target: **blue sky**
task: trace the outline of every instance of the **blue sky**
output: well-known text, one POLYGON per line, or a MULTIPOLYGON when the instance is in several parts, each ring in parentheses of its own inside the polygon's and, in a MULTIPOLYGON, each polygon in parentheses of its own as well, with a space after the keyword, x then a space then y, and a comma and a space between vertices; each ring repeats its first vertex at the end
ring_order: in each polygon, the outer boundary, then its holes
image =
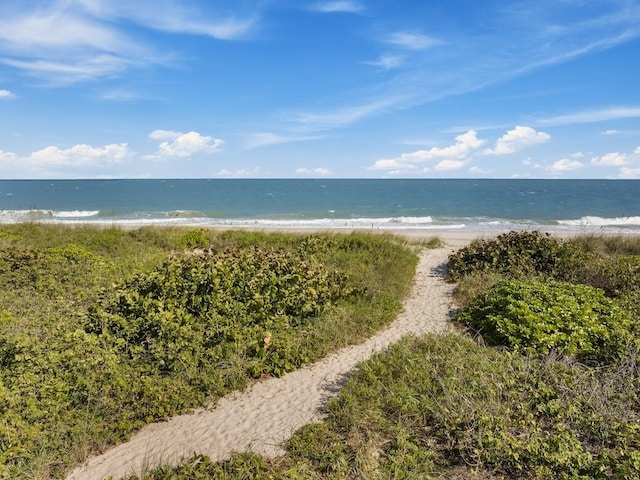
POLYGON ((343 178, 640 178, 640 0, 341 0, 5 0, 0 3, 0 178, 270 178, 328 177, 343 178))

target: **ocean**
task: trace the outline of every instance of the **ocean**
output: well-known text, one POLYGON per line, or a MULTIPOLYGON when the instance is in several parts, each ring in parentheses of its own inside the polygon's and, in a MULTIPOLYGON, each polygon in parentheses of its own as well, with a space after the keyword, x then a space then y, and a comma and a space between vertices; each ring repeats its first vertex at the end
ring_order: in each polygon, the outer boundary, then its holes
POLYGON ((0 180, 0 223, 33 222, 79 224, 87 223, 113 226, 167 225, 245 228, 250 227, 283 228, 402 230, 455 230, 481 232, 534 229, 559 232, 640 233, 640 180, 609 180, 369 179, 155 179, 132 179, 128 180, 0 180))

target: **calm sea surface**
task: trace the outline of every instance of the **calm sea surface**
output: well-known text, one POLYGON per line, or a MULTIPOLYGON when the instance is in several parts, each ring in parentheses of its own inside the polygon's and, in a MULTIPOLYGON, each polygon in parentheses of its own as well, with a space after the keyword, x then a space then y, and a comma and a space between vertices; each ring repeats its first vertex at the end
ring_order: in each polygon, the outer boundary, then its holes
POLYGON ((451 229, 475 231, 500 231, 510 229, 538 229, 564 231, 640 232, 640 180, 368 180, 262 180, 201 179, 197 180, 10 180, 0 181, 0 224, 29 221, 121 225, 165 224, 199 226, 322 228, 422 229, 451 229))

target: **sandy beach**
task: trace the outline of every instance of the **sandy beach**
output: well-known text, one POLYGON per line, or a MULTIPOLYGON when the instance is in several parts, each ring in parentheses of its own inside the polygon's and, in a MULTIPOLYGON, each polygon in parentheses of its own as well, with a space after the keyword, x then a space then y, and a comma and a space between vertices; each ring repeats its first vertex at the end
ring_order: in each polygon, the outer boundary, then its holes
MULTIPOLYGON (((443 267, 450 252, 478 236, 474 234, 447 235, 445 248, 422 251, 410 295, 405 299, 404 310, 391 325, 361 344, 342 349, 315 363, 281 377, 259 381, 246 390, 223 398, 213 409, 199 409, 189 414, 146 426, 128 442, 115 447, 101 455, 90 458, 68 475, 68 480, 88 480, 101 479, 110 475, 117 479, 132 473, 139 474, 152 466, 177 464, 183 457, 198 453, 205 454, 215 460, 227 459, 233 452, 252 451, 268 456, 282 454, 281 444, 302 426, 323 419, 323 407, 329 399, 336 395, 349 373, 357 364, 409 334, 437 333, 446 330, 451 313, 453 285, 445 282, 443 267)), ((431 232, 420 237, 406 236, 416 239, 433 238, 431 232)))

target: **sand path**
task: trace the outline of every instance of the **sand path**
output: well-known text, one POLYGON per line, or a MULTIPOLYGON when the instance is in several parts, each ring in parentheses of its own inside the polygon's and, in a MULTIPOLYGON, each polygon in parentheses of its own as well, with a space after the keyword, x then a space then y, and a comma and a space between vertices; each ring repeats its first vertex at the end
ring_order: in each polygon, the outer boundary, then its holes
POLYGON ((388 327, 363 343, 342 349, 316 363, 290 373, 280 378, 272 378, 256 383, 245 391, 222 398, 213 411, 199 409, 191 414, 174 417, 165 422, 151 424, 141 430, 128 442, 115 447, 102 455, 90 458, 70 474, 68 480, 102 479, 110 475, 117 479, 135 473, 139 475, 149 466, 177 464, 183 457, 198 453, 206 454, 214 460, 222 460, 229 457, 232 452, 252 451, 268 456, 274 456, 283 453, 280 444, 302 426, 322 419, 323 407, 330 398, 336 395, 349 372, 360 362, 379 352, 406 335, 444 331, 448 324, 453 286, 444 282, 442 270, 451 249, 426 250, 421 253, 412 291, 405 301, 403 313, 388 327))

